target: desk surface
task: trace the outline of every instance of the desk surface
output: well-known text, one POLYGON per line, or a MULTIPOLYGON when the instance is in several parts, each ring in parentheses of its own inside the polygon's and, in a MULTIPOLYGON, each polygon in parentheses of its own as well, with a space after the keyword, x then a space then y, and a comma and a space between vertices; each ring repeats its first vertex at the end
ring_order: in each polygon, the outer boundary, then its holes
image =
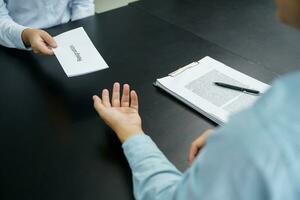
POLYGON ((119 142, 110 129, 106 127, 93 110, 91 96, 106 87, 110 87, 114 81, 131 84, 140 94, 141 112, 144 128, 147 134, 151 136, 165 154, 179 169, 184 170, 187 166, 187 156, 189 144, 196 138, 201 131, 214 126, 212 122, 152 86, 152 82, 157 78, 164 76, 178 67, 208 55, 223 62, 228 65, 265 82, 269 82, 277 75, 256 64, 192 34, 136 9, 128 7, 119 9, 53 28, 48 31, 54 35, 82 25, 109 65, 110 69, 83 76, 72 78, 67 78, 55 57, 46 57, 34 55, 30 52, 8 49, 0 47, 0 90, 1 94, 0 105, 0 137, 0 167, 1 199, 35 199, 39 200, 44 199, 54 200, 66 199, 79 200, 86 199, 90 200, 109 199, 132 199, 132 192, 131 175, 119 142))
POLYGON ((146 11, 166 21, 191 32, 201 37, 219 45, 237 54, 261 64, 280 74, 284 74, 291 71, 300 69, 300 48, 299 44, 300 40, 300 35, 299 31, 284 25, 279 22, 276 17, 276 9, 275 0, 182 0, 142 0, 131 4, 131 5, 146 12, 146 11))

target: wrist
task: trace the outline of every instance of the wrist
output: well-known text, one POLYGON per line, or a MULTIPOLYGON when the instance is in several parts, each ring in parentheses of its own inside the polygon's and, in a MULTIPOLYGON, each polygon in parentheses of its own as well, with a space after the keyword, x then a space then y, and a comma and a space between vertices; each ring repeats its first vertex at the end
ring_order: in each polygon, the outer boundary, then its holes
POLYGON ((26 29, 25 28, 22 32, 21 36, 22 40, 26 47, 27 46, 31 46, 30 42, 30 38, 28 37, 30 37, 30 33, 31 29, 29 28, 26 29))
POLYGON ((122 144, 128 139, 133 136, 138 135, 144 135, 144 131, 140 128, 130 128, 126 130, 123 129, 123 130, 116 131, 118 137, 122 144))

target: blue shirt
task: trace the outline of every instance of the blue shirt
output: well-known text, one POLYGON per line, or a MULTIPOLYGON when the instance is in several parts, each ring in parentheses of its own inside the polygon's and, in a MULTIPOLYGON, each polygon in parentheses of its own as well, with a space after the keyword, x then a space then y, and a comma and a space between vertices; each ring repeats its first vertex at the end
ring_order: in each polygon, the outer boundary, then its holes
POLYGON ((25 28, 48 28, 57 25, 69 22, 71 20, 75 20, 83 18, 89 16, 93 15, 95 11, 94 4, 94 0, 22 0, 0 0, 0 44, 7 47, 25 49, 25 47, 21 38, 21 34, 25 28))
POLYGON ((134 195, 136 199, 151 200, 169 200, 173 199, 180 200, 262 200, 300 200, 300 73, 298 72, 275 82, 270 90, 251 108, 233 116, 227 124, 217 129, 208 139, 206 145, 191 167, 183 174, 172 165, 149 137, 145 135, 137 135, 130 138, 123 144, 123 149, 133 173, 134 195))

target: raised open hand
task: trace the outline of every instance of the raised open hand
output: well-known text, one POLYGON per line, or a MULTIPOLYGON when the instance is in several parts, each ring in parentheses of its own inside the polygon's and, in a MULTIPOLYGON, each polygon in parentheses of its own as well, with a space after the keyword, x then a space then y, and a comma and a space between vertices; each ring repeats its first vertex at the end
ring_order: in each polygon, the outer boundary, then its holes
POLYGON ((123 85, 123 92, 121 98, 120 91, 120 83, 114 83, 111 102, 110 100, 109 92, 106 88, 102 92, 102 99, 94 94, 93 98, 94 102, 94 107, 98 113, 105 123, 113 129, 122 143, 131 136, 137 134, 143 134, 142 126, 142 122, 138 112, 138 96, 134 90, 130 91, 130 87, 127 83, 123 85))

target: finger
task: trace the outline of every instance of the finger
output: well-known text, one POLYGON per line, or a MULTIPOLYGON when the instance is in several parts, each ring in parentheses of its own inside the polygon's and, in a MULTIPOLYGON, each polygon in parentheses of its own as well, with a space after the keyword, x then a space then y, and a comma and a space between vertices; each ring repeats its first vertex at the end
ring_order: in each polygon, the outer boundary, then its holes
POLYGON ((201 147, 202 149, 205 144, 207 137, 206 133, 204 133, 199 137, 194 141, 194 142, 196 146, 200 151, 201 147))
POLYGON ((105 107, 111 107, 109 96, 109 91, 106 89, 105 88, 102 92, 102 102, 105 107))
POLYGON ((98 113, 101 113, 105 107, 104 106, 101 99, 96 95, 94 95, 93 98, 94 103, 94 107, 98 113))
POLYGON ((202 133, 204 134, 202 135, 206 135, 207 138, 214 130, 212 129, 208 129, 202 133))
POLYGON ((51 35, 44 31, 42 31, 41 34, 41 36, 47 45, 53 48, 56 48, 57 46, 57 45, 54 39, 51 35))
POLYGON ((195 143, 193 143, 190 148, 188 160, 190 165, 191 165, 194 160, 196 157, 199 151, 199 149, 195 143))
POLYGON ((124 107, 129 107, 129 96, 130 86, 128 84, 124 84, 123 87, 123 92, 121 102, 121 106, 124 107))
POLYGON ((209 130, 204 131, 192 144, 190 148, 188 160, 189 160, 189 164, 193 164, 192 163, 201 150, 204 146, 206 142, 207 138, 212 132, 213 130, 211 129, 207 129, 209 130))
POLYGON ((43 41, 39 41, 32 47, 36 50, 34 51, 37 51, 42 54, 47 55, 53 55, 53 53, 52 49, 50 49, 43 41))
POLYGON ((120 84, 116 82, 116 84, 115 82, 113 88, 112 101, 112 106, 116 107, 120 107, 120 84))
POLYGON ((202 149, 205 144, 208 137, 213 131, 213 129, 206 129, 208 130, 204 131, 196 141, 197 141, 197 146, 198 144, 199 149, 202 149))
POLYGON ((137 94, 133 89, 130 94, 131 94, 131 107, 137 110, 138 110, 138 98, 137 94))
POLYGON ((37 51, 39 50, 33 49, 33 51, 35 54, 39 54, 41 52, 37 51))

